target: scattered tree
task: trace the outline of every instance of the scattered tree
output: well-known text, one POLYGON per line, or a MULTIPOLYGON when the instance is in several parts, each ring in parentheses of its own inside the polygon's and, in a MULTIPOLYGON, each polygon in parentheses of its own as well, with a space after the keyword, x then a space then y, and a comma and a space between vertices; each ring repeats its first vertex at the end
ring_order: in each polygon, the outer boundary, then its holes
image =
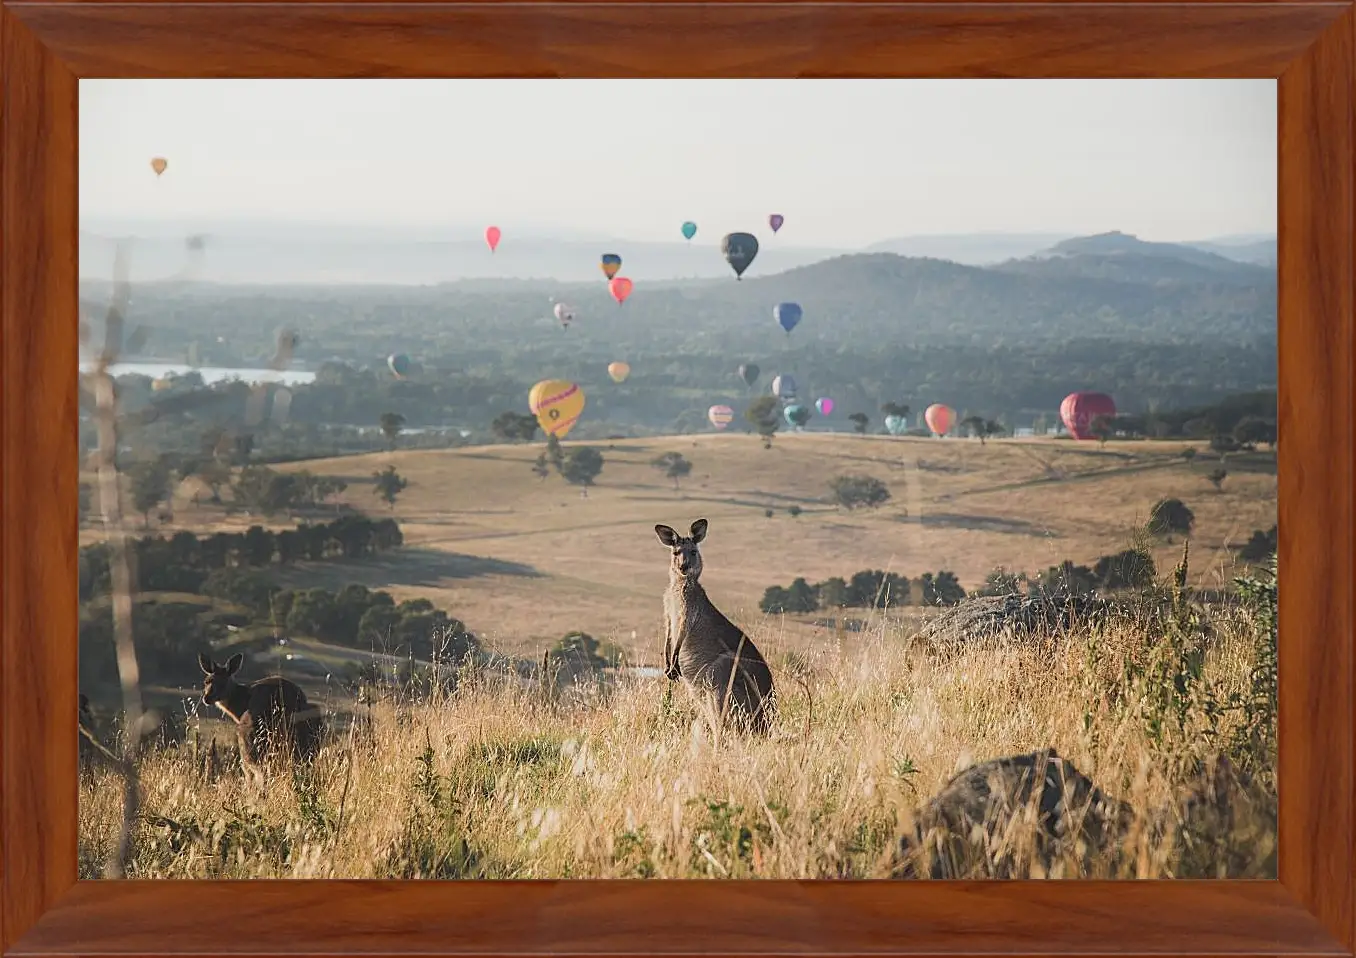
POLYGON ((1189 535, 1194 523, 1194 513, 1180 499, 1166 498, 1156 503, 1150 513, 1147 530, 1151 535, 1167 537, 1171 541, 1171 534, 1189 535))
POLYGON ((540 425, 535 416, 521 414, 511 411, 504 411, 491 422, 491 430, 495 436, 509 442, 520 442, 532 441, 540 425))
POLYGON ((663 473, 669 479, 673 481, 675 491, 680 489, 680 480, 691 473, 693 464, 680 453, 674 452, 666 452, 653 460, 651 465, 663 473))
POLYGON ((561 476, 570 484, 580 486, 582 496, 587 497, 587 491, 601 472, 604 464, 603 456, 598 450, 591 447, 574 447, 565 455, 560 471, 561 476))
POLYGON ((781 418, 778 414, 779 402, 775 396, 764 396, 754 401, 746 410, 744 414, 746 420, 753 425, 760 438, 765 449, 770 449, 776 432, 780 426, 781 418))
POLYGON ((384 501, 393 510, 397 497, 408 485, 408 481, 399 475, 394 466, 388 466, 384 470, 373 473, 374 485, 374 493, 384 501))
POLYGON ((857 412, 848 416, 848 420, 852 422, 854 426, 854 430, 859 434, 864 435, 867 430, 869 422, 869 417, 861 412, 857 412))
POLYGON ((1277 437, 1277 425, 1275 420, 1252 416, 1245 416, 1235 426, 1232 432, 1233 438, 1242 446, 1249 449, 1255 449, 1257 445, 1262 444, 1274 448, 1277 437))
POLYGON ((144 527, 149 527, 149 513, 168 497, 172 471, 166 458, 162 456, 154 460, 135 463, 127 471, 130 487, 133 509, 142 515, 144 527))
POLYGON ((798 517, 803 511, 799 505, 794 504, 789 506, 787 511, 790 516, 794 518, 798 517))
POLYGON ((982 446, 989 438, 1003 435, 1006 431, 1003 426, 995 421, 976 415, 972 415, 961 421, 961 427, 968 431, 970 435, 980 440, 982 446))
POLYGON ((1278 530, 1275 524, 1269 530, 1254 530, 1248 542, 1244 544, 1240 551, 1240 557, 1246 561, 1259 562, 1268 558, 1278 550, 1278 530))
POLYGON ((546 452, 541 452, 533 462, 532 470, 537 477, 543 481, 548 478, 551 472, 551 467, 548 462, 546 452))
POLYGON ((1205 479, 1212 484, 1216 492, 1222 492, 1222 485, 1228 474, 1227 468, 1219 467, 1206 474, 1205 479))
POLYGON ((955 605, 966 597, 965 591, 960 585, 957 578, 953 572, 943 570, 934 575, 926 572, 921 578, 923 601, 925 605, 955 605))
POLYGON ((880 479, 866 475, 854 474, 835 477, 830 483, 830 490, 834 501, 838 506, 850 510, 858 508, 873 508, 881 505, 890 499, 890 493, 886 485, 880 479))
POLYGON ((1153 560, 1149 553, 1140 549, 1128 549, 1115 554, 1100 557, 1092 569, 1093 576, 1101 588, 1110 590, 1128 588, 1145 588, 1153 582, 1156 572, 1153 560))
POLYGON ((399 413, 385 412, 380 415, 380 427, 387 440, 390 450, 395 450, 397 439, 406 421, 405 417, 399 413))

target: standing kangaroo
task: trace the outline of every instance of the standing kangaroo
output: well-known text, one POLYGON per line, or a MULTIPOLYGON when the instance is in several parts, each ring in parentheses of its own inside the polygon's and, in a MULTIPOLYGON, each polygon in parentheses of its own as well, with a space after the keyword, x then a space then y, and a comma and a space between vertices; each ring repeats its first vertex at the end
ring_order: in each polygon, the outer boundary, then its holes
POLYGON ((279 676, 271 676, 246 685, 237 682, 234 677, 243 663, 243 655, 237 652, 222 666, 203 653, 199 655, 199 665, 206 677, 202 699, 205 705, 214 705, 236 725, 242 766, 262 778, 262 759, 278 744, 290 740, 294 760, 306 761, 314 757, 319 747, 323 726, 319 711, 310 705, 301 687, 279 676))
POLYGON ((662 524, 654 526, 658 539, 672 550, 669 586, 664 595, 665 620, 664 669, 669 680, 682 679, 699 700, 713 708, 720 721, 730 720, 738 727, 766 734, 775 705, 772 675, 766 661, 750 639, 713 605, 699 581, 703 566, 698 546, 706 536, 708 521, 703 518, 692 523, 689 536, 680 536, 673 528, 662 524))

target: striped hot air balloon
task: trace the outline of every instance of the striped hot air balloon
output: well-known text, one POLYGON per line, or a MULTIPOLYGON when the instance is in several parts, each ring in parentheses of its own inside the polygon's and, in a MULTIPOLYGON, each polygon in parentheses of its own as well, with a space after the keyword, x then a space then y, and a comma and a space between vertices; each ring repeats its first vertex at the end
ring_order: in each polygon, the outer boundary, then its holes
POLYGON ((535 385, 529 393, 529 409, 536 416, 543 431, 560 439, 564 439, 582 413, 585 403, 584 393, 578 384, 560 380, 546 380, 535 385))
POLYGON ((729 405, 718 404, 710 407, 708 411, 708 418, 714 427, 719 430, 724 430, 734 418, 734 411, 729 405))

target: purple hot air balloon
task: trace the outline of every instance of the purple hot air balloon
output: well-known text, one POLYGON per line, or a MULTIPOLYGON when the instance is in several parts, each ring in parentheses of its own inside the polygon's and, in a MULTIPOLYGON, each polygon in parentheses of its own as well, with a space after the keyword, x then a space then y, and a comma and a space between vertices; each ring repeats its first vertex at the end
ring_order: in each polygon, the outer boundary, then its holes
POLYGON ((834 401, 828 397, 821 397, 816 402, 816 407, 821 415, 828 417, 834 408, 834 401))
POLYGON ((784 216, 780 214, 774 213, 769 216, 768 222, 774 234, 778 232, 784 223, 784 216))

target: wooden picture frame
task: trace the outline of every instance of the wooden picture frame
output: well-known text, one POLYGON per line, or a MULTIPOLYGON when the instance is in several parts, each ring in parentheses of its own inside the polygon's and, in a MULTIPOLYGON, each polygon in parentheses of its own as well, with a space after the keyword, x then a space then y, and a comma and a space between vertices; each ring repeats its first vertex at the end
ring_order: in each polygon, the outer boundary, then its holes
POLYGON ((677 3, 121 3, 6 2, 0 8, 0 182, 3 399, 0 714, 2 845, 0 849, 0 946, 7 955, 176 954, 895 953, 1352 954, 1356 931, 1353 764, 1356 406, 1353 278, 1356 273, 1356 18, 1351 3, 947 3, 910 5, 677 3), (203 77, 1221 77, 1279 78, 1279 239, 1280 823, 1278 882, 855 882, 581 881, 503 882, 76 882, 77 80, 81 77, 203 77))

